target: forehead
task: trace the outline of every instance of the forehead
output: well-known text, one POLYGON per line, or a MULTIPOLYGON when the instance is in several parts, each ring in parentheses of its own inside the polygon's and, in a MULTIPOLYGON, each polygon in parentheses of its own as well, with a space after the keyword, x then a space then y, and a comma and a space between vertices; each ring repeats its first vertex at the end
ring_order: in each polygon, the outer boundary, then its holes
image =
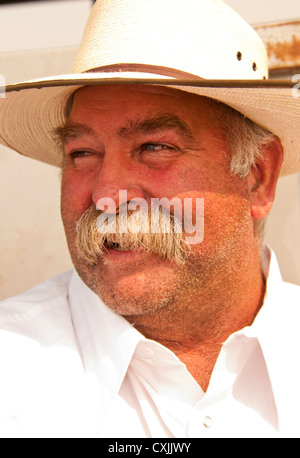
POLYGON ((90 115, 103 116, 110 116, 127 117, 135 114, 140 118, 161 113, 174 113, 182 119, 191 123, 198 122, 202 117, 202 122, 211 124, 212 122, 215 124, 215 116, 217 109, 217 102, 211 99, 168 87, 140 85, 114 85, 110 86, 88 86, 80 89, 74 94, 70 116, 72 120, 90 115))

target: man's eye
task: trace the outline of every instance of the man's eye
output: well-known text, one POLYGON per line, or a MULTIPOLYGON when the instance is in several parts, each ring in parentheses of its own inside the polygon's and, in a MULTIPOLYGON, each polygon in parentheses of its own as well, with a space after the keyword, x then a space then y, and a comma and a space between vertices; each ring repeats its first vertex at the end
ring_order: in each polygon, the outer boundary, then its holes
POLYGON ((68 151, 67 151, 65 155, 65 164, 68 165, 78 166, 83 167, 90 167, 94 166, 96 161, 98 161, 98 156, 96 152, 84 149, 76 149, 68 151))
POLYGON ((142 145, 142 151, 158 152, 161 151, 174 150, 174 147, 172 147, 169 145, 157 143, 147 143, 142 145))
POLYGON ((84 150, 77 150, 72 152, 71 151, 70 155, 73 159, 80 158, 78 157, 83 157, 87 156, 91 154, 91 152, 84 150))

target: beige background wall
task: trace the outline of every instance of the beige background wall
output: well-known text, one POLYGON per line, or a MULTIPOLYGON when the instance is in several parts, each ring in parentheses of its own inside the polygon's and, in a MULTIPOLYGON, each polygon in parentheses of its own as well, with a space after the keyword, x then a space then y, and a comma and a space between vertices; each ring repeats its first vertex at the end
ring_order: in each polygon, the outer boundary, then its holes
MULTIPOLYGON (((0 147, 0 210, 1 220, 0 243, 0 299, 17 294, 45 279, 71 267, 60 217, 59 203, 60 185, 59 170, 21 156, 7 148, 0 147)), ((84 0, 62 0, 58 2, 42 2, 44 6, 30 6, 31 10, 26 12, 26 6, 14 11, 0 6, 0 74, 4 76, 7 83, 54 74, 67 73, 70 69, 74 55, 92 2, 84 0), (17 15, 24 17, 22 22, 16 22, 17 15), (6 23, 6 37, 1 26, 6 23), (53 29, 57 35, 52 42, 53 29), (14 29, 14 36, 7 31, 14 29), (47 30, 47 18, 51 31, 47 30), (44 20, 44 28, 40 25, 44 20), (26 26, 26 33, 22 29, 26 26)), ((284 278, 289 281, 300 284, 300 175, 280 179, 275 205, 268 222, 266 239, 276 251, 284 278)), ((299 0, 287 0, 278 4, 270 0, 229 0, 250 23, 258 23, 270 20, 300 18, 299 0)))
MULTIPOLYGON (((0 146, 0 219, 0 299, 15 295, 56 274, 70 268, 71 264, 60 218, 59 198, 60 194, 60 183, 59 170, 22 156, 7 148, 0 146)), ((92 5, 92 0, 58 0, 49 2, 45 1, 26 4, 0 6, 0 73, 7 84, 15 82, 45 76, 67 73, 70 71, 76 50, 80 42, 86 21, 92 5)))
MULTIPOLYGON (((66 245, 62 224, 60 218, 59 198, 60 194, 60 175, 58 169, 20 155, 8 148, 0 146, 0 190, 1 194, 0 203, 1 226, 0 237, 0 300, 6 297, 17 294, 29 288, 39 282, 71 267, 71 263, 66 245)), ((0 55, 0 68, 5 70, 5 75, 9 81, 15 81, 21 72, 23 79, 43 75, 50 75, 69 71, 73 58, 74 53, 73 49, 66 49, 30 51, 23 53, 0 55)))

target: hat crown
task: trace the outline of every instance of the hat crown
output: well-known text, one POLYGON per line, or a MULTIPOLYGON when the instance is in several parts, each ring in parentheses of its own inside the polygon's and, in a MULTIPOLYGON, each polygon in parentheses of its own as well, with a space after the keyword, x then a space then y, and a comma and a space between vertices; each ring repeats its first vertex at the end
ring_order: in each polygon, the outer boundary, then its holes
POLYGON ((121 71, 127 68, 152 68, 151 73, 172 75, 172 70, 207 79, 262 79, 268 76, 267 54, 264 45, 255 31, 235 12, 221 0, 98 0, 95 4, 88 21, 78 53, 72 69, 72 73, 82 73, 97 70, 105 71, 105 67, 121 71))

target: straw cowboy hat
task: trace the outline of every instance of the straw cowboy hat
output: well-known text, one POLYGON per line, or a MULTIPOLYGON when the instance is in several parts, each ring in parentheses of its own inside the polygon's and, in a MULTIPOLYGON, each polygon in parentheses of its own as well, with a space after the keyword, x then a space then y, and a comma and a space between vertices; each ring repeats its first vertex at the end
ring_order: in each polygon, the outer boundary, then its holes
POLYGON ((267 57, 263 43, 251 27, 221 0, 98 0, 90 15, 79 51, 70 74, 15 84, 6 87, 6 97, 0 98, 0 142, 24 155, 55 165, 60 165, 60 153, 52 134, 54 128, 63 124, 66 119, 66 107, 72 93, 84 85, 131 84, 156 84, 175 88, 219 100, 231 106, 278 136, 282 142, 285 152, 281 175, 300 172, 300 94, 295 93, 295 83, 288 81, 268 81, 267 57))

